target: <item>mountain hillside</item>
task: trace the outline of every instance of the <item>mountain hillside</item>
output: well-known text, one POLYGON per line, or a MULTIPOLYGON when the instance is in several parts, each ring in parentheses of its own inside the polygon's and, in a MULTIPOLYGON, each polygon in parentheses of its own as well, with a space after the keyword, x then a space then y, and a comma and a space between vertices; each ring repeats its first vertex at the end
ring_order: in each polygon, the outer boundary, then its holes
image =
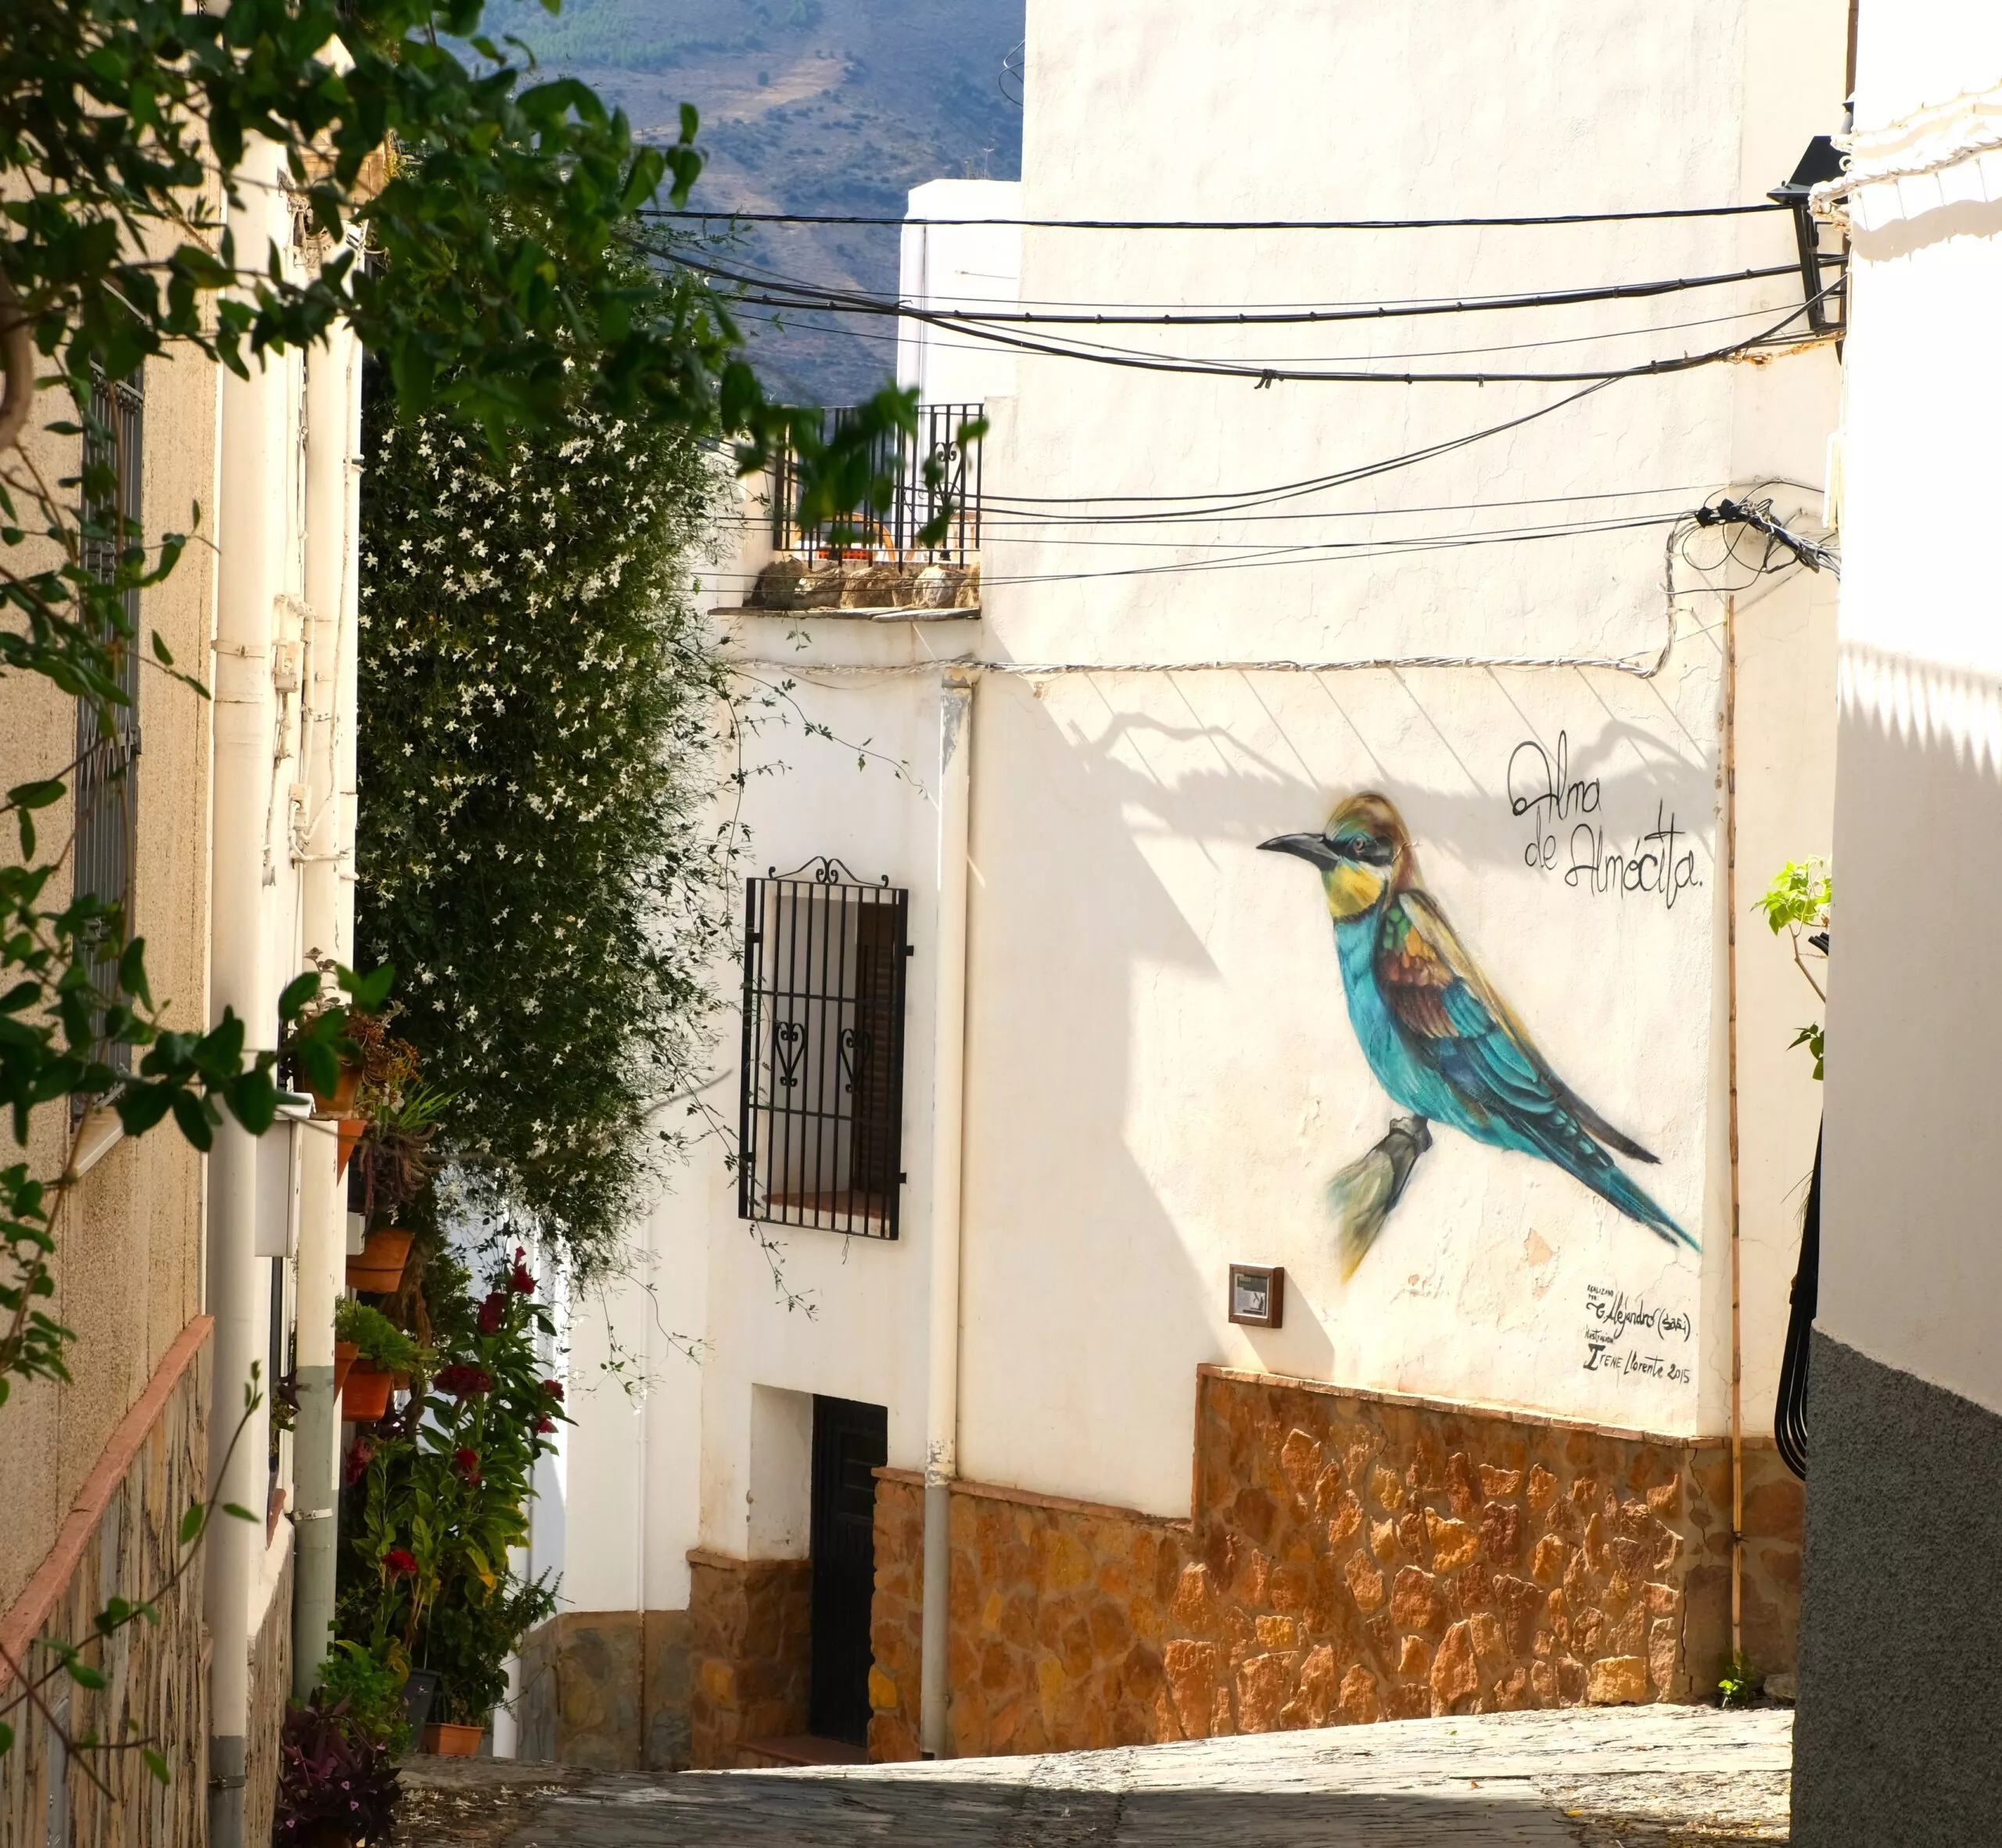
MULTIPOLYGON (((581 77, 626 112, 642 138, 678 135, 680 105, 692 102, 701 115, 701 143, 711 160, 691 204, 705 209, 898 215, 910 187, 937 177, 1017 178, 1022 112, 1003 92, 1001 63, 1023 39, 1024 0, 569 0, 554 18, 530 5, 489 9, 486 29, 515 33, 547 66, 581 77)), ((781 329, 766 309, 745 309, 758 368, 776 389, 814 402, 849 403, 874 390, 894 370, 890 325, 788 315, 781 329)), ((735 256, 793 277, 894 294, 899 235, 892 228, 758 226, 735 256)))

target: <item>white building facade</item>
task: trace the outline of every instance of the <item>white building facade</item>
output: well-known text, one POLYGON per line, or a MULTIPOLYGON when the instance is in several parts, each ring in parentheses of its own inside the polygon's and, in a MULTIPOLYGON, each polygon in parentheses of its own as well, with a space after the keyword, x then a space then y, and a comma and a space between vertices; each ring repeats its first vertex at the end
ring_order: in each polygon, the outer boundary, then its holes
POLYGON ((1772 1449, 1771 1414, 1819 1100, 1791 1035, 1797 977, 1750 905, 1781 861, 1827 850, 1835 679, 1832 583, 1745 526, 1695 522, 1727 498, 1816 538, 1839 361, 1807 327, 1792 219, 1783 212, 1502 225, 1494 220, 1757 204, 1841 119, 1846 14, 1839 4, 1552 9, 1449 38, 1416 10, 1254 7, 1220 41, 1200 9, 1033 6, 1022 183, 920 188, 905 240, 903 377, 930 402, 985 404, 978 554, 884 597, 881 559, 788 561, 754 547, 717 618, 748 686, 778 692, 742 809, 749 837, 748 1032, 719 1047, 716 1097, 748 1142, 698 1154, 644 1229, 645 1274, 601 1316, 576 1316, 565 1481, 538 1512, 538 1563, 561 1552, 567 1610, 528 1651, 529 1750, 608 1763, 783 1762, 831 1738, 881 1756, 1065 1748, 1502 1706, 1695 1697, 1739 1654, 1791 1671, 1800 1495, 1772 1449), (872 1085, 900 1042, 894 1145, 872 1085), (783 943, 831 944, 827 967, 773 963, 783 943), (1482 220, 1393 230, 1301 221, 1482 220))
POLYGON ((1831 935, 1825 1210, 1808 1405, 1810 1481, 1792 1838, 1796 1843, 1972 1843, 1991 1839, 2002 1781, 1993 1742, 1998 1527, 1993 1484, 2002 1471, 2002 1347, 1997 1347, 1987 1137, 1989 1060, 2002 996, 1985 958, 1946 966, 1911 955, 1913 901, 1939 920, 1979 919, 1994 891, 1999 840, 1997 594, 1979 552, 1939 537, 1999 485, 1993 432, 2002 413, 2002 374, 1987 336, 2002 261, 2002 21, 1991 8, 1942 1, 1906 8, 1865 3, 1859 23, 1855 121, 1846 179, 1824 199, 1853 242, 1855 277, 1837 482, 1846 561, 1841 601, 1837 863, 1844 876, 1831 935), (1890 842, 1911 876, 1885 877, 1882 854, 1890 842))

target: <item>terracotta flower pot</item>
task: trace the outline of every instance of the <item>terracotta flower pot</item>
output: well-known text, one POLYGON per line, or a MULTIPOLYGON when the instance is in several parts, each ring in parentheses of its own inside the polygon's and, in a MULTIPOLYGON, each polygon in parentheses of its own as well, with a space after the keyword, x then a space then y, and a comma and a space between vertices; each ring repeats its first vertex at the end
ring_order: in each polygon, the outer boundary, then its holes
POLYGON ((366 1120, 360 1118, 342 1117, 339 1121, 337 1136, 337 1179, 344 1177, 353 1153, 366 1130, 366 1120))
POLYGON ((348 1375, 342 1401, 343 1417, 358 1423, 374 1423, 387 1412, 393 1384, 392 1376, 365 1359, 357 1359, 348 1375))
POLYGON ((346 1261, 346 1277, 350 1288, 375 1293, 393 1292, 399 1286, 414 1236, 409 1230, 382 1227, 368 1233, 363 1253, 346 1261))
POLYGON ((423 1736, 424 1750, 435 1755, 468 1757, 475 1756, 485 1729, 483 1726, 434 1722, 425 1726, 423 1736))
POLYGON ((335 1089, 331 1094, 313 1089, 316 1115, 322 1117, 343 1117, 351 1110, 362 1074, 360 1065, 342 1065, 335 1089))
POLYGON ((360 1349, 355 1343, 336 1340, 335 1351, 334 1392, 337 1400, 341 1397, 348 1376, 360 1355, 360 1349))

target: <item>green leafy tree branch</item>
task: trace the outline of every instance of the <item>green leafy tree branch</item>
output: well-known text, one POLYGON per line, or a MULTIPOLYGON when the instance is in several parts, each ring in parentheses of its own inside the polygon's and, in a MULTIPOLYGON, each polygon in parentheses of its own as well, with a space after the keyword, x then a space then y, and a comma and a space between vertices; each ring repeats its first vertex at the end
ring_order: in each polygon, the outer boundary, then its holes
MULTIPOLYGON (((1808 954, 1825 962, 1832 908, 1832 868, 1825 859, 1811 856, 1802 863, 1788 862, 1753 907, 1763 912, 1774 935, 1784 930, 1790 935, 1794 963, 1825 1007, 1826 991, 1809 964, 1808 954)), ((1808 1047, 1814 1062, 1814 1077, 1818 1081, 1824 1079, 1825 1057, 1824 1023, 1817 1021, 1800 1028, 1790 1046, 1808 1047)))

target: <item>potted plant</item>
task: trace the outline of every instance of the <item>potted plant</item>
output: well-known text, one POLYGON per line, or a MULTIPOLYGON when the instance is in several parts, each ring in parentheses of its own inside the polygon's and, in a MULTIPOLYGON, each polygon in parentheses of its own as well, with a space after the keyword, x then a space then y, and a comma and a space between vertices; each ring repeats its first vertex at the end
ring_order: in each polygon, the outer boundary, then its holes
MULTIPOLYGON (((315 957, 317 974, 300 978, 309 985, 332 978, 339 993, 323 992, 307 1004, 281 1049, 282 1066, 291 1083, 304 1085, 314 1099, 315 1118, 340 1121, 344 1142, 364 1087, 385 1054, 383 1022, 392 1009, 379 1012, 393 980, 393 971, 384 967, 361 978, 330 958, 315 957)), ((345 1166, 346 1150, 343 1146, 341 1165, 345 1166)))
POLYGON ((364 1068, 359 1060, 343 1060, 340 1064, 335 1087, 332 1092, 323 1092, 309 1084, 308 1087, 314 1104, 314 1115, 320 1118, 345 1118, 350 1114, 364 1068))
POLYGON ((414 1236, 410 1230, 386 1226, 376 1228, 368 1233, 362 1253, 347 1260, 346 1275, 349 1287, 379 1294, 394 1293, 400 1286, 414 1236))
POLYGON ((373 1423, 387 1412, 389 1394, 400 1374, 406 1380, 420 1362, 421 1351, 414 1339, 376 1309, 346 1297, 335 1304, 336 1354, 343 1341, 350 1345, 355 1353, 342 1388, 343 1416, 356 1423, 373 1423))
POLYGON ((345 1177, 348 1172, 353 1154, 365 1130, 365 1118, 344 1116, 339 1119, 337 1128, 337 1179, 345 1177))
MULTIPOLYGON (((432 1165, 428 1150, 440 1118, 452 1095, 417 1080, 415 1054, 400 1052, 386 1062, 382 1078, 371 1077, 361 1093, 368 1114, 356 1146, 350 1184, 350 1207, 372 1222, 379 1213, 393 1214, 415 1199, 429 1183, 432 1165)), ((375 1226, 368 1235, 363 1254, 349 1261, 347 1276, 351 1287, 388 1294, 400 1289, 413 1234, 393 1225, 375 1226)))
MULTIPOLYGON (((318 1696, 324 1705, 343 1705, 349 1721, 382 1742, 394 1757, 408 1751, 414 1735, 407 1697, 409 1683, 414 1679, 396 1649, 371 1649, 350 1640, 336 1639, 321 1667, 318 1696)), ((436 1676, 425 1678, 435 1686, 436 1676)))
MULTIPOLYGON (((428 1147, 453 1094, 418 1079, 414 1050, 388 1060, 382 1078, 371 1078, 359 1095, 365 1125, 353 1156, 362 1213, 371 1219, 379 1212, 392 1212, 414 1199, 426 1185, 432 1168, 428 1147)), ((392 1046, 406 1050, 408 1042, 396 1041, 392 1046)))
POLYGON ((343 1515, 340 1634, 378 1649, 402 1649, 417 1671, 436 1674, 439 1685, 425 1735, 427 1749, 452 1755, 473 1752, 505 1687, 504 1663, 526 1631, 554 1613, 554 1591, 545 1580, 523 1581, 508 1570, 509 1552, 525 1544, 535 1461, 549 1448, 562 1412, 561 1385, 544 1378, 540 1342, 552 1331, 520 1254, 503 1265, 485 1297, 458 1294, 466 1275, 447 1250, 428 1264, 422 1279, 425 1323, 445 1362, 421 1381, 426 1390, 351 1464, 350 1501, 343 1515))
POLYGON ((286 1715, 280 1742, 278 1782, 272 1839, 274 1844, 300 1844, 301 1848, 356 1848, 390 1840, 399 1792, 397 1773, 386 1743, 351 1717, 346 1701, 318 1699, 303 1706, 295 1704, 286 1715))
POLYGON ((468 1757, 475 1756, 486 1729, 485 1721, 478 1723, 431 1722, 423 1728, 423 1750, 432 1755, 468 1757))
POLYGON ((425 1749, 443 1755, 472 1756, 506 1692, 506 1660, 515 1652, 522 1637, 555 1613, 554 1592, 543 1578, 524 1581, 503 1571, 491 1589, 469 1586, 468 1596, 434 1608, 425 1643, 425 1660, 440 1676, 440 1706, 443 1718, 426 1728, 425 1749))

